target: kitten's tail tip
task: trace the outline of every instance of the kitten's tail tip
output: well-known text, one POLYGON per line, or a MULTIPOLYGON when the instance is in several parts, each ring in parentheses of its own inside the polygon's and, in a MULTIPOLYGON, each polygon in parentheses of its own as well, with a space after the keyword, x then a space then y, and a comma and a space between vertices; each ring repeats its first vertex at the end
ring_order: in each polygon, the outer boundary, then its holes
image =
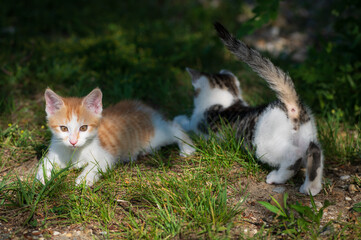
POLYGON ((216 31, 217 31, 218 35, 221 39, 228 39, 232 37, 230 33, 228 31, 222 24, 217 21, 213 24, 216 31))

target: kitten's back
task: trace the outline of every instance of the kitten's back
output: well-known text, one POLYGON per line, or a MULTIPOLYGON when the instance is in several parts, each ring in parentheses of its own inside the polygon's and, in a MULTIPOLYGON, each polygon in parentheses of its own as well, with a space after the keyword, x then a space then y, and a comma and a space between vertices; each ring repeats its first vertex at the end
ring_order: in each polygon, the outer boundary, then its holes
POLYGON ((155 114, 154 110, 137 101, 122 101, 115 105, 107 108, 103 112, 103 116, 99 126, 98 133, 99 139, 102 146, 104 148, 114 156, 126 157, 132 156, 140 151, 147 146, 154 135, 154 127, 152 121, 152 115, 155 114))

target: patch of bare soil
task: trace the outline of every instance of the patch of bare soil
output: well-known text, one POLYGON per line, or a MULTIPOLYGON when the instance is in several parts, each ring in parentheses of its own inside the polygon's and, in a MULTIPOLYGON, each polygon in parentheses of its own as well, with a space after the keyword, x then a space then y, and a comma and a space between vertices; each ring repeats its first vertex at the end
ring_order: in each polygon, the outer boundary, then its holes
MULTIPOLYGON (((288 198, 287 202, 293 204, 298 202, 306 206, 311 206, 310 197, 300 193, 298 190, 302 183, 302 170, 295 178, 291 180, 296 182, 279 185, 270 185, 265 183, 265 177, 261 182, 251 178, 241 178, 238 180, 242 186, 246 187, 248 195, 244 205, 245 209, 238 223, 240 226, 238 231, 243 231, 247 236, 252 236, 258 232, 263 225, 271 226, 275 223, 274 214, 269 211, 257 202, 264 201, 273 203, 271 196, 275 198, 282 205, 284 194, 288 193, 288 198)), ((318 211, 327 199, 332 205, 325 209, 321 223, 322 227, 331 220, 335 223, 342 222, 347 222, 351 223, 356 221, 356 217, 360 217, 360 215, 352 210, 353 205, 361 201, 361 196, 360 189, 355 182, 355 176, 361 176, 361 166, 344 165, 342 166, 325 168, 324 177, 323 190, 317 195, 314 198, 318 211)), ((236 198, 231 201, 240 201, 236 198)), ((327 237, 327 232, 324 236, 327 237)))

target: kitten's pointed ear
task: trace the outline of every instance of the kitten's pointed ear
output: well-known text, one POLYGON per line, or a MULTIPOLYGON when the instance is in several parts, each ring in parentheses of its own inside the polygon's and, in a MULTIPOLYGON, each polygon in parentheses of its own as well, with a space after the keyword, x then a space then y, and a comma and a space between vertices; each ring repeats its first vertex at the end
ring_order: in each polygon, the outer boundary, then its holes
POLYGON ((83 105, 89 109, 92 112, 96 114, 100 115, 102 111, 102 93, 100 89, 98 88, 96 88, 86 96, 83 100, 83 105))
POLYGON ((192 81, 193 85, 202 75, 202 73, 198 71, 187 67, 186 69, 190 76, 191 76, 192 81))
POLYGON ((45 109, 48 116, 52 115, 60 109, 64 104, 62 98, 49 88, 47 88, 44 95, 46 103, 46 109, 45 109))

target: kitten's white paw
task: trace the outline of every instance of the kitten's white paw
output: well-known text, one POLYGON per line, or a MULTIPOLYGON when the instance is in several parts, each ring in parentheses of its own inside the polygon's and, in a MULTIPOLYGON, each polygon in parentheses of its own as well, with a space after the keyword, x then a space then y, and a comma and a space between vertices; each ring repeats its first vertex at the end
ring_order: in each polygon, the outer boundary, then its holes
POLYGON ((322 189, 322 184, 315 184, 317 183, 312 184, 308 184, 304 183, 300 188, 300 190, 299 190, 301 193, 309 195, 311 193, 312 196, 314 196, 318 194, 322 189))
POLYGON ((79 161, 75 162, 72 166, 72 168, 79 169, 79 168, 83 168, 86 164, 86 163, 79 161))
POLYGON ((182 157, 186 157, 191 155, 196 151, 195 148, 189 145, 185 144, 185 145, 180 153, 181 158, 182 157))
POLYGON ((90 187, 93 186, 94 183, 93 180, 86 178, 82 177, 84 176, 80 176, 75 180, 76 186, 80 186, 83 182, 84 183, 88 186, 90 187))
POLYGON ((281 177, 283 176, 280 176, 280 174, 278 170, 274 170, 268 174, 266 181, 267 184, 283 184, 288 180, 281 177))
POLYGON ((178 115, 180 116, 176 116, 173 121, 176 123, 178 123, 185 131, 189 131, 189 126, 190 122, 187 116, 185 115, 178 115))
POLYGON ((51 169, 46 169, 45 171, 45 175, 44 177, 44 173, 43 166, 39 166, 38 171, 36 177, 42 184, 45 184, 45 177, 46 177, 48 180, 51 175, 51 169))
POLYGON ((43 184, 45 184, 45 180, 42 171, 40 174, 40 171, 39 171, 36 176, 37 179, 43 184))

